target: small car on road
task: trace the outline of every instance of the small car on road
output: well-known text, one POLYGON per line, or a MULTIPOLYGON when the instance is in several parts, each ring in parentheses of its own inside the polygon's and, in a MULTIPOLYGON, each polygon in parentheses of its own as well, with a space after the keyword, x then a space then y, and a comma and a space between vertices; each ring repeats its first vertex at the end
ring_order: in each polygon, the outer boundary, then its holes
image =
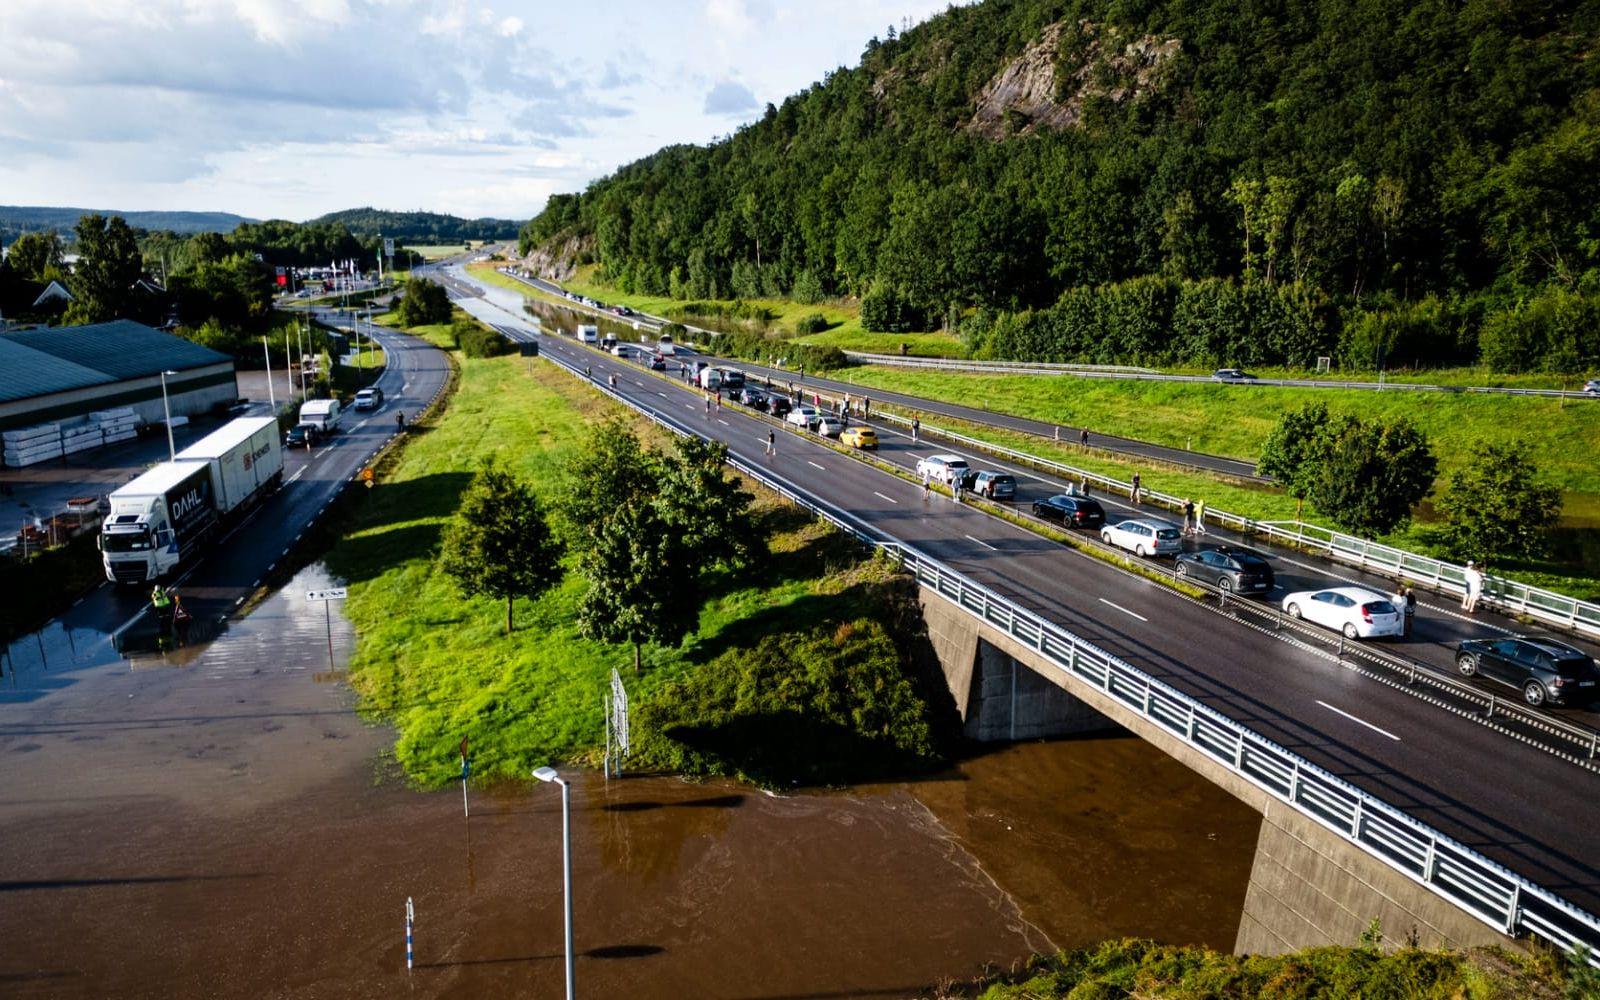
POLYGON ((996 500, 1009 500, 1015 498, 1016 488, 1016 480, 1012 475, 994 470, 982 470, 972 477, 971 488, 975 494, 996 500))
POLYGON ((820 415, 816 409, 808 404, 800 404, 792 408, 784 418, 787 423, 805 429, 811 429, 820 415))
POLYGON ((1528 704, 1535 707, 1549 703, 1570 705, 1593 700, 1600 691, 1600 673, 1594 660, 1582 651, 1562 641, 1546 637, 1462 639, 1457 648, 1456 662, 1459 673, 1467 677, 1479 677, 1518 689, 1528 704))
POLYGON ((1232 593, 1267 594, 1275 585, 1274 571, 1266 560, 1252 553, 1223 547, 1181 553, 1176 556, 1174 570, 1177 575, 1215 586, 1220 591, 1232 593))
POLYGON ((1292 617, 1312 622, 1341 633, 1351 639, 1403 635, 1403 614, 1385 595, 1363 588, 1349 586, 1291 593, 1282 600, 1282 609, 1292 617))
POLYGON ((1212 373, 1212 379, 1220 381, 1242 381, 1255 379, 1254 375, 1237 368, 1219 368, 1212 373))
POLYGON ((290 428, 285 437, 284 443, 285 447, 314 447, 320 439, 321 435, 317 425, 309 423, 302 423, 290 428))
POLYGON ((743 405, 762 411, 767 410, 769 404, 767 392, 759 387, 752 385, 746 385, 736 393, 734 398, 743 405))
POLYGON ((1044 520, 1057 521, 1068 527, 1096 528, 1105 524, 1104 510, 1098 502, 1089 498, 1066 494, 1058 494, 1047 498, 1033 501, 1031 507, 1034 515, 1044 520))
POLYGON ((827 414, 820 414, 811 427, 818 434, 825 437, 838 437, 845 429, 845 425, 837 418, 827 414))
POLYGON ((858 449, 876 450, 880 444, 874 428, 861 426, 852 426, 844 429, 839 436, 840 443, 858 449))
POLYGON ((1160 519, 1147 518, 1126 520, 1113 524, 1106 524, 1100 531, 1101 540, 1108 544, 1130 551, 1141 557, 1175 554, 1182 549, 1181 534, 1178 527, 1160 519))
POLYGON ((915 471, 918 478, 924 478, 950 485, 960 479, 964 481, 967 474, 971 471, 968 463, 958 456, 947 454, 934 454, 918 460, 915 471))
POLYGON ((384 394, 382 388, 372 387, 367 387, 356 392, 353 402, 354 409, 361 411, 375 410, 382 406, 384 399, 384 394))

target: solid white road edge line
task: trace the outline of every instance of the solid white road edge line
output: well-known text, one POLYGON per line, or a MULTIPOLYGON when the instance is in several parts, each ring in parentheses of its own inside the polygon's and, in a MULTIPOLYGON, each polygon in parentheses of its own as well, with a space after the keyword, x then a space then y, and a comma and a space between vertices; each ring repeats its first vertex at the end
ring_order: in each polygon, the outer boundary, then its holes
POLYGON ((969 534, 964 536, 974 542, 992 551, 999 551, 996 547, 969 534))

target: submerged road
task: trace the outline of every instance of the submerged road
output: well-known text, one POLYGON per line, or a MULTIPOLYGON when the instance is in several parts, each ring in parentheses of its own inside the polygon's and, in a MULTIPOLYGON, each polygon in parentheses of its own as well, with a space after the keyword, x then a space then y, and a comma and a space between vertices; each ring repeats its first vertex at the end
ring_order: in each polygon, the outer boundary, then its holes
MULTIPOLYGON (((190 637, 197 642, 218 627, 286 558, 297 541, 368 461, 396 432, 396 412, 414 415, 440 393, 449 370, 444 354, 424 341, 388 330, 375 333, 388 363, 376 385, 385 391, 386 403, 374 412, 346 411, 340 432, 313 449, 290 449, 285 452, 284 485, 227 535, 213 542, 205 556, 182 571, 174 584, 196 620, 190 637)), ((154 647, 156 629, 148 610, 148 586, 124 588, 104 583, 51 624, 69 632, 105 636, 129 651, 154 647)), ((16 640, 6 652, 11 665, 29 663, 35 656, 32 635, 16 640)), ((30 691, 0 689, 0 704, 27 699, 30 691)))
MULTIPOLYGON (((703 394, 560 336, 543 336, 521 309, 521 295, 477 282, 453 268, 451 286, 472 291, 458 303, 514 340, 538 340, 542 353, 580 371, 590 367, 598 384, 615 374, 620 395, 686 432, 724 441, 739 460, 763 468, 801 494, 846 511, 869 531, 909 544, 1457 839, 1591 912, 1600 911, 1600 846, 1589 833, 1600 819, 1600 776, 1353 671, 1316 638, 1292 628, 1280 633, 1231 620, 1204 604, 945 497, 924 498, 919 487, 833 450, 809 434, 779 430, 777 456, 764 455, 770 422, 731 403, 707 414, 703 394)), ((911 442, 878 428, 886 443, 879 457, 901 464, 943 448, 911 442)), ((1423 644, 1445 642, 1449 630, 1474 626, 1428 612, 1419 628, 1423 644)))

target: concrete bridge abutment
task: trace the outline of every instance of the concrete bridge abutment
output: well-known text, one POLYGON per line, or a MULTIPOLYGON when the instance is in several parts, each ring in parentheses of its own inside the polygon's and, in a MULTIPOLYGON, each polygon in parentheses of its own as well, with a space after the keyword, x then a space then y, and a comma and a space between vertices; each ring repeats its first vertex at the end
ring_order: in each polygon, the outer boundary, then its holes
POLYGON ((925 586, 919 596, 929 638, 967 736, 978 741, 1006 741, 1122 729, 1137 735, 1244 802, 1263 817, 1235 943, 1236 954, 1278 954, 1316 946, 1357 944, 1375 919, 1387 944, 1395 946, 1414 941, 1424 947, 1517 946, 1518 942, 1371 855, 1104 692, 1048 662, 1036 651, 981 621, 925 586))

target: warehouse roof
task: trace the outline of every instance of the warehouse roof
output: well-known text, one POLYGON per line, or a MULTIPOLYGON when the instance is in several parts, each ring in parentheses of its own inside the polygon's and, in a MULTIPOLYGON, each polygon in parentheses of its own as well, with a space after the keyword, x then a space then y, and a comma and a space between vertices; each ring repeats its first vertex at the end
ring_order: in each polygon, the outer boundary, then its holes
MULTIPOLYGON (((108 381, 154 376, 165 370, 179 371, 230 362, 230 356, 126 319, 86 326, 39 329, 0 335, 0 339, 49 355, 66 362, 109 376, 108 381)), ((40 394, 37 389, 27 395, 40 394)))
POLYGON ((10 335, 0 335, 0 402, 7 402, 117 381, 109 375, 31 348, 15 342, 10 335))

